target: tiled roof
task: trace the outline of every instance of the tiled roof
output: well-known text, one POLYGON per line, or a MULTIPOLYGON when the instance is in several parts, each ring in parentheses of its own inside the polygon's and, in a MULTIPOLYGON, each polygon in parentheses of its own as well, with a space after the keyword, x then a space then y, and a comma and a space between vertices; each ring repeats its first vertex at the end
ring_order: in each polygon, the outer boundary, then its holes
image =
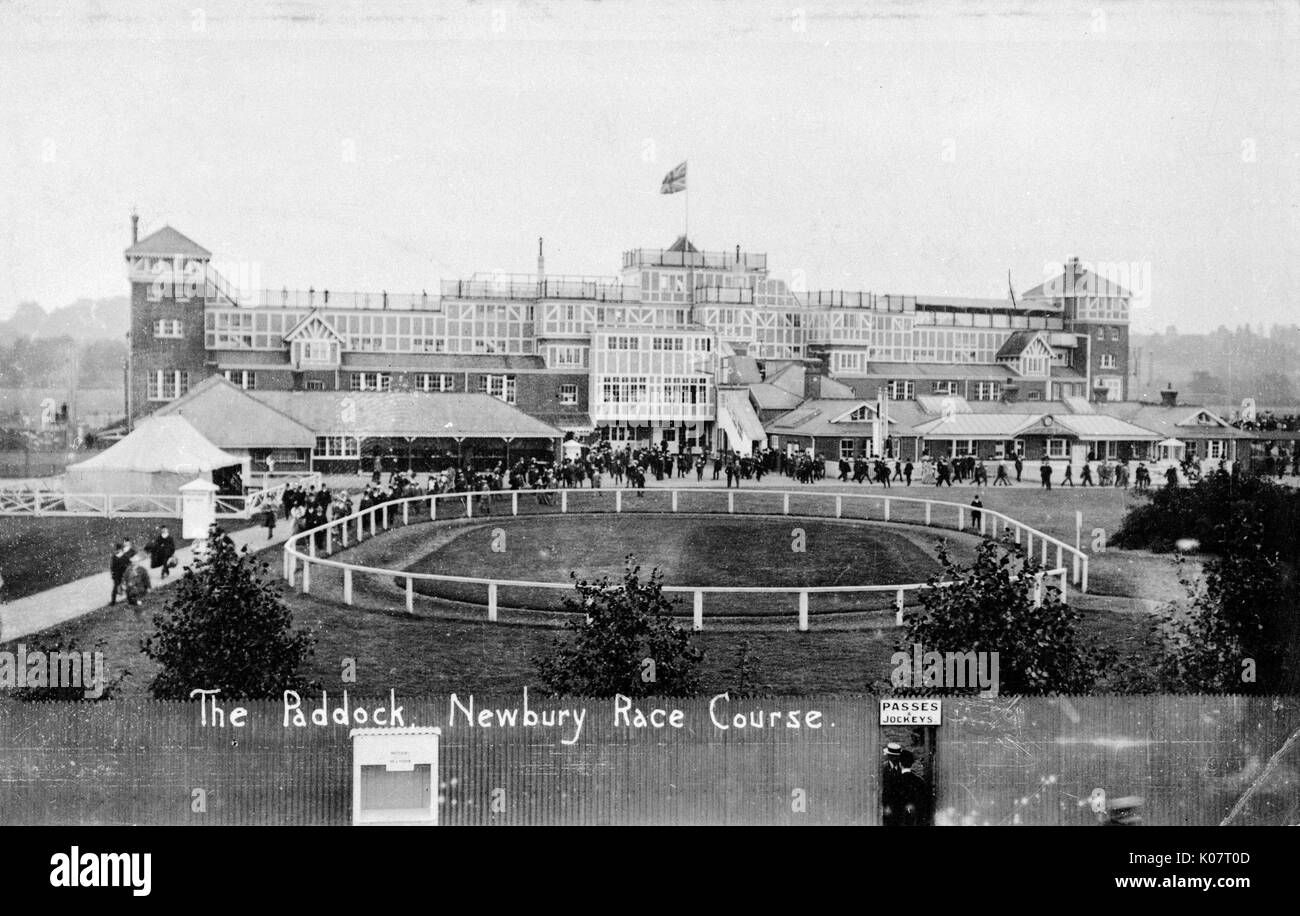
POLYGON ((798 406, 803 400, 801 396, 771 384, 764 382, 749 386, 750 395, 760 410, 791 410, 798 406))
POLYGON ((202 258, 211 258, 211 253, 181 233, 169 226, 165 226, 126 249, 125 255, 178 255, 202 258))
MULTIPOLYGON (((868 379, 943 379, 1008 380, 1017 374, 1005 366, 984 364, 876 362, 872 361, 869 365, 868 379)), ((859 379, 853 378, 840 379, 851 385, 859 379)))
POLYGON ((1114 402, 1104 401, 1094 404, 1098 412, 1116 417, 1167 436, 1181 439, 1190 438, 1237 439, 1255 438, 1251 433, 1231 427, 1220 417, 1208 408, 1189 405, 1179 405, 1171 407, 1133 402, 1114 402), (1212 418, 1210 422, 1202 424, 1195 422, 1198 415, 1212 418))
MULTIPOLYGON (((1021 294, 1021 299, 1051 299, 1064 297, 1068 294, 1090 296, 1121 298, 1131 298, 1131 293, 1116 283, 1092 271, 1077 269, 1074 276, 1073 284, 1069 283, 1068 273, 1064 272, 1057 276, 1021 294)), ((1067 264, 1066 271, 1070 269, 1067 264)), ((1040 307, 1038 302, 1035 307, 1040 307)))
POLYGON ((860 406, 867 405, 869 415, 875 416, 875 409, 873 403, 860 398, 810 399, 794 410, 768 422, 765 427, 769 433, 780 435, 819 436, 868 436, 872 434, 873 424, 872 420, 832 422, 837 418, 853 411, 860 406))
POLYGON ((1018 357, 1032 342, 1037 336, 1039 332, 1028 330, 1017 330, 1007 338, 995 356, 999 359, 1018 357))
POLYGON ((271 407, 235 386, 220 375, 213 375, 199 383, 183 397, 160 408, 155 416, 183 416, 208 440, 223 449, 298 448, 314 446, 316 433, 293 418, 271 407))
POLYGON ((248 395, 293 418, 319 435, 338 435, 453 438, 562 438, 559 430, 488 394, 325 391, 256 391, 248 395))

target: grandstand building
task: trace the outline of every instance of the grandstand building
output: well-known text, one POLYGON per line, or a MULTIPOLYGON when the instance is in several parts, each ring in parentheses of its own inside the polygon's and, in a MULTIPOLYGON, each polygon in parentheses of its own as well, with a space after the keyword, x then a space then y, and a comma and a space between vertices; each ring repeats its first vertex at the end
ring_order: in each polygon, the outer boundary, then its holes
MULTIPOLYGON (((212 268, 212 253, 169 226, 139 240, 133 223, 133 244, 125 251, 132 296, 130 397, 134 416, 174 403, 211 374, 249 391, 483 394, 504 402, 564 433, 668 450, 732 448, 745 452, 769 439, 759 415, 775 416, 774 406, 807 397, 857 397, 873 405, 881 389, 892 402, 931 398, 997 403, 1123 400, 1128 376, 1128 293, 1069 262, 1062 277, 1007 300, 820 290, 799 293, 769 274, 766 254, 699 250, 683 237, 667 248, 627 250, 615 277, 559 276, 546 273, 540 241, 535 274, 479 274, 440 283, 436 293, 344 292, 312 289, 235 291, 212 268), (802 391, 768 381, 800 366, 802 391)), ((887 441, 899 431, 854 428, 845 440, 887 441)), ((880 422, 872 408, 851 422, 880 422)), ((832 427, 806 437, 834 436, 832 427)))

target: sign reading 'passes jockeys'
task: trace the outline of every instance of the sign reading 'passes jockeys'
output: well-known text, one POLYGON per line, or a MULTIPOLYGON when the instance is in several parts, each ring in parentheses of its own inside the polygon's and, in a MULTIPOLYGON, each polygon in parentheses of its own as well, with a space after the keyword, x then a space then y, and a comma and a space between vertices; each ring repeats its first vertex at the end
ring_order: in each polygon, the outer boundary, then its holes
POLYGON ((880 701, 880 726, 906 726, 910 725, 937 726, 942 724, 942 699, 885 699, 880 701))

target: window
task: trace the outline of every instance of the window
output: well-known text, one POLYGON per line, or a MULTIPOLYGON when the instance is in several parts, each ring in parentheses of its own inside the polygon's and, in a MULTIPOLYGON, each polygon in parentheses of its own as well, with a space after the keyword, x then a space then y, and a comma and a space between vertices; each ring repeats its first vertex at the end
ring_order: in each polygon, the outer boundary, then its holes
POLYGON ((676 351, 685 349, 685 342, 683 338, 677 337, 656 337, 652 339, 652 349, 664 351, 676 351))
POLYGON ((1120 340, 1120 329, 1117 327, 1112 327, 1109 332, 1110 340, 1116 342, 1120 340))
POLYGON ((584 346, 569 346, 556 346, 551 348, 552 357, 551 362, 554 366, 577 367, 586 367, 588 358, 588 348, 584 346))
POLYGON ((1068 455, 1068 440, 1064 439, 1047 439, 1047 454, 1049 458, 1058 459, 1065 459, 1068 455))
POLYGON ((360 458, 359 441, 356 437, 340 436, 329 436, 327 437, 317 437, 314 453, 314 457, 325 458, 360 458))
POLYGON ((415 377, 415 386, 417 390, 424 392, 448 392, 454 390, 454 376, 450 374, 418 373, 415 377))
POLYGON ((1100 369, 1116 369, 1116 356, 1113 354, 1102 354, 1100 357, 1100 369))
POLYGON ((907 400, 914 398, 914 382, 910 380, 890 380, 888 387, 888 397, 892 400, 907 400))
POLYGON ((189 373, 185 370, 177 370, 163 369, 149 372, 147 379, 147 399, 151 401, 168 401, 176 399, 185 394, 188 389, 189 373))
POLYGON ((1032 390, 1027 393, 1027 400, 1032 401, 1038 401, 1042 399, 1042 393, 1036 390, 1032 390))
POLYGON ((351 390, 358 391, 379 391, 386 392, 391 390, 392 377, 389 373, 361 372, 351 374, 351 390))
POLYGON ((576 405, 578 402, 578 386, 575 384, 561 384, 560 389, 559 400, 562 405, 576 405))
POLYGON ((1103 327, 1099 327, 1097 330, 1097 340, 1102 341, 1106 340, 1106 329, 1103 327))
POLYGON ((953 453, 954 457, 964 457, 975 454, 974 439, 957 439, 953 441, 953 453))
POLYGON ((1002 395, 1002 386, 1000 382, 994 381, 977 382, 974 388, 975 395, 974 399, 980 401, 994 401, 1000 399, 1002 395))
POLYGON ((856 440, 850 438, 840 439, 839 456, 842 459, 850 459, 854 458, 856 453, 855 444, 856 440))
POLYGON ((249 370, 225 370, 223 374, 227 381, 245 390, 256 390, 256 375, 255 371, 249 370))
POLYGON ((183 338, 182 322, 178 319, 157 319, 154 323, 154 329, 153 336, 156 338, 183 338))
POLYGON ((958 390, 958 382, 951 380, 945 381, 934 381, 932 384, 932 393, 936 395, 956 395, 958 390))
POLYGON ((514 404, 516 399, 516 380, 514 375, 485 375, 479 377, 479 392, 484 393, 510 404, 514 404))
POLYGON ((1212 460, 1227 459, 1227 445, 1226 440, 1207 440, 1207 457, 1212 460))
POLYGON ((321 391, 325 390, 325 384, 323 380, 316 379, 306 380, 306 390, 311 391, 321 391))
POLYGON ((339 349, 337 343, 329 340, 300 340, 294 342, 294 346, 297 350, 299 364, 337 365, 339 360, 339 349))
POLYGON ((867 405, 862 405, 853 411, 846 419, 848 421, 866 421, 870 419, 870 413, 867 405))

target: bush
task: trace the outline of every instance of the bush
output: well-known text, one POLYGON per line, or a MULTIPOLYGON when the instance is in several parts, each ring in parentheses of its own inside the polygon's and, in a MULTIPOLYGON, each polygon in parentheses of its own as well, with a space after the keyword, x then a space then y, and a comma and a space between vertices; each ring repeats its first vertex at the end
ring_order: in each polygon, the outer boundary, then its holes
POLYGON ((1262 543, 1265 549, 1294 557, 1300 550, 1300 492, 1260 477, 1232 477, 1222 474, 1213 474, 1190 487, 1169 487, 1148 491, 1149 501, 1129 510, 1111 542, 1117 547, 1165 552, 1174 550, 1176 541, 1186 538, 1196 539, 1202 549, 1216 554, 1223 549, 1225 533, 1219 528, 1226 520, 1234 518, 1260 524, 1262 543))
POLYGON ((1221 555, 1207 563, 1203 582, 1184 581, 1190 595, 1186 605, 1174 604, 1162 611, 1157 629, 1162 645, 1154 671, 1154 689, 1169 692, 1218 692, 1283 694, 1295 689, 1297 677, 1288 660, 1295 646, 1297 588, 1279 553, 1265 549, 1261 524, 1233 516, 1214 530, 1221 555))
POLYGON ((699 669, 704 653, 693 645, 693 633, 677 625, 671 618, 671 603, 662 593, 662 575, 657 569, 645 580, 629 556, 621 582, 576 580, 577 597, 565 597, 564 608, 576 616, 565 625, 573 638, 557 638, 550 655, 533 658, 544 686, 554 695, 609 697, 617 693, 629 696, 688 696, 699 692, 699 669))
POLYGON ((313 653, 314 637, 309 630, 292 630, 292 615, 282 599, 279 584, 270 578, 268 564, 256 562, 246 547, 238 551, 231 539, 215 526, 211 530, 206 553, 193 567, 187 567, 171 601, 152 619, 157 632, 142 641, 142 652, 163 666, 150 685, 152 696, 162 699, 188 699, 194 689, 219 690, 222 699, 278 698, 286 690, 305 691, 314 688, 298 671, 313 653))
MULTIPOLYGON (((1059 590, 1045 581, 1041 606, 1034 606, 1035 575, 1044 569, 1006 534, 999 540, 986 539, 978 546, 973 564, 967 567, 955 564, 941 541, 937 549, 942 571, 929 581, 933 588, 919 592, 923 610, 905 620, 905 640, 897 648, 911 657, 913 644, 921 644, 926 652, 997 652, 999 691, 1004 694, 1082 693, 1089 691, 1113 662, 1112 656, 1082 645, 1076 629, 1080 614, 1061 601, 1059 590)), ((952 686, 927 688, 899 687, 899 693, 961 693, 952 686)), ((966 692, 979 692, 976 686, 966 692)))

